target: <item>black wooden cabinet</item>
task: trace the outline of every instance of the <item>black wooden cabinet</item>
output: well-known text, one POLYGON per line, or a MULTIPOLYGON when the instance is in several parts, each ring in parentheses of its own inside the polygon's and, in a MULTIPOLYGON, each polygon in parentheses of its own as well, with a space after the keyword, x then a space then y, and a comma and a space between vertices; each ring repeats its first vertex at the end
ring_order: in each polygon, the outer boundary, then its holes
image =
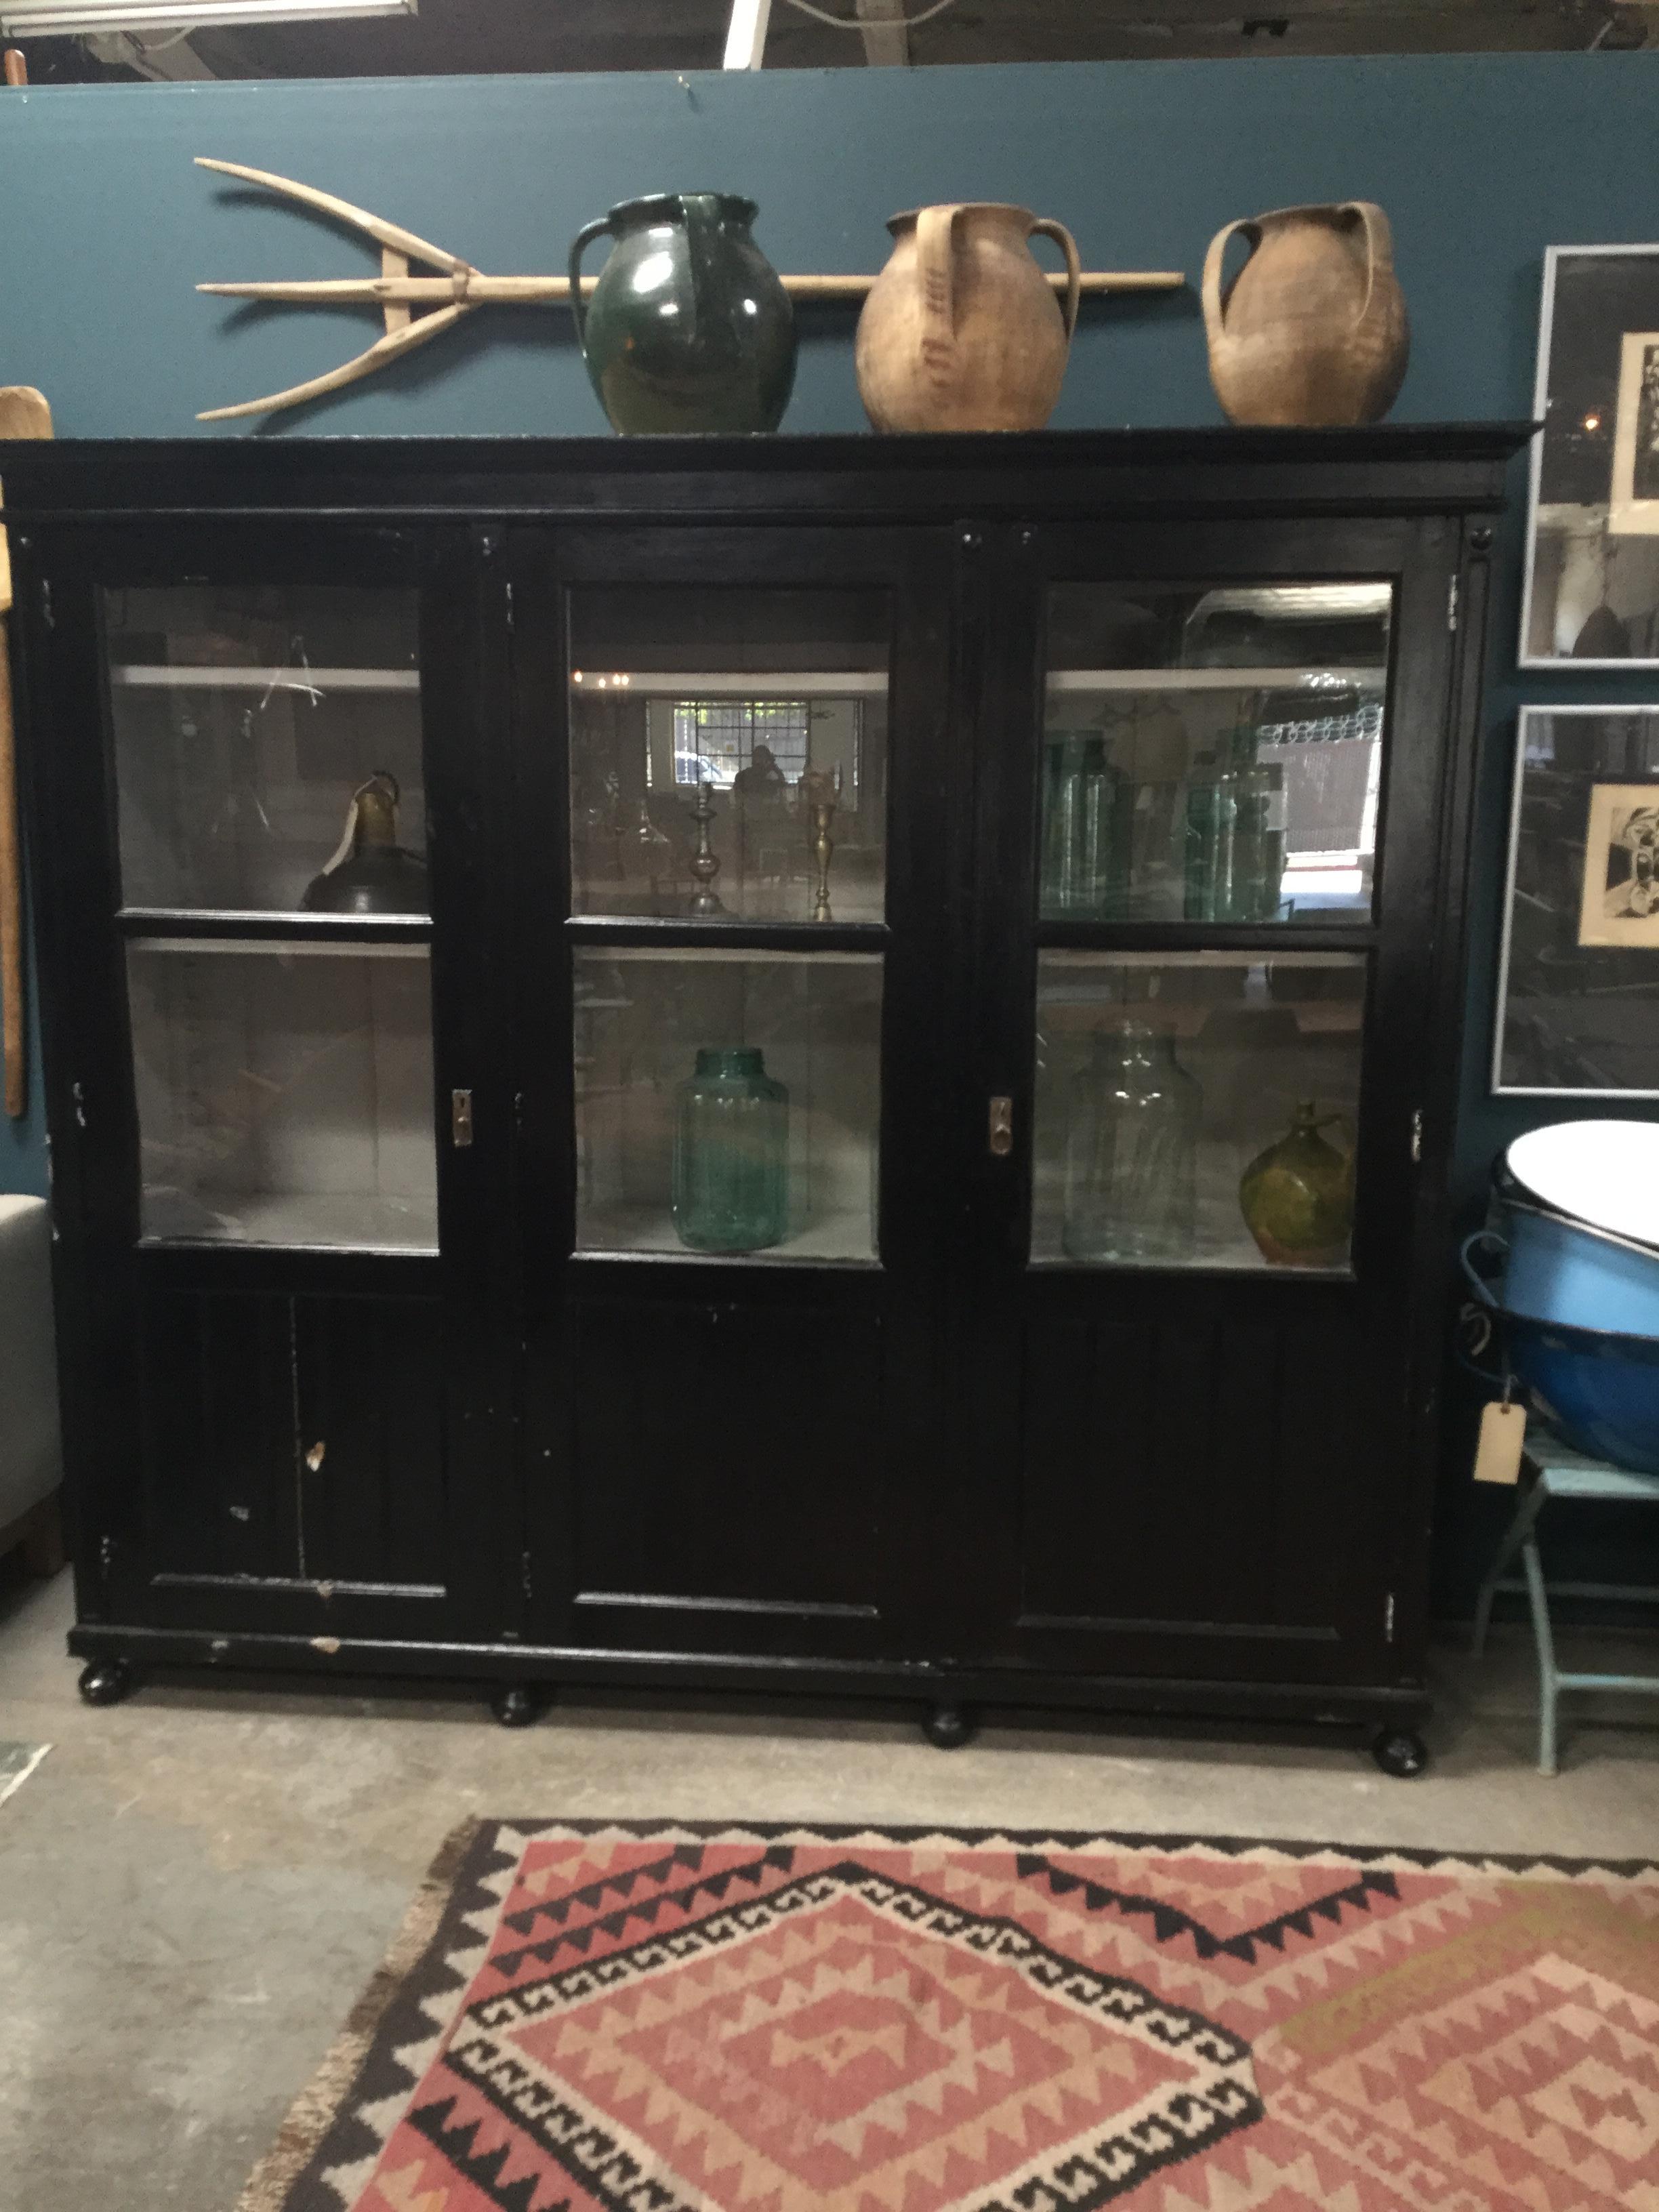
POLYGON ((187 1662, 487 1679, 508 1718, 557 1681, 762 1684, 917 1698, 941 1742, 983 1701, 1375 1724, 1404 1766, 1424 1698, 1428 1521, 1461 975, 1461 908, 1491 521, 1517 430, 1397 428, 1354 433, 1196 432, 1006 438, 82 445, 0 450, 12 529, 58 1236, 60 1328, 88 1693, 120 1695, 135 1665, 187 1662), (1304 1105, 1323 1209, 1313 1225, 1240 1198, 1244 1170, 1286 1140, 1304 1105), (342 912, 362 790, 398 793, 394 891, 342 912))

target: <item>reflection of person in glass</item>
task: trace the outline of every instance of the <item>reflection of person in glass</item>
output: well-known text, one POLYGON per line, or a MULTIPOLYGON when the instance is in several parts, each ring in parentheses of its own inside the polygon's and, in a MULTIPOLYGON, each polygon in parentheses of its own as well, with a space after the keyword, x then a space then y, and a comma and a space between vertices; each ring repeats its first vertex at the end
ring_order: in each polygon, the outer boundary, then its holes
POLYGON ((733 780, 732 791, 748 809, 760 805, 781 806, 786 802, 788 788, 787 782, 769 746, 761 742, 755 745, 751 765, 739 770, 733 780))

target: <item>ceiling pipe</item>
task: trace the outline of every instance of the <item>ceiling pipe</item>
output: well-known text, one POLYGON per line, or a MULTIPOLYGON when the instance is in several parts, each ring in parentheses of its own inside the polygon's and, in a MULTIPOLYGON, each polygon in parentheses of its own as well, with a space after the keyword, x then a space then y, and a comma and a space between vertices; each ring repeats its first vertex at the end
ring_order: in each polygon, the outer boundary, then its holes
POLYGON ((758 70, 763 66, 772 0, 732 0, 722 66, 725 70, 758 70))
POLYGON ((872 65, 908 65, 912 59, 904 14, 905 0, 856 0, 856 11, 862 30, 866 64, 872 65))

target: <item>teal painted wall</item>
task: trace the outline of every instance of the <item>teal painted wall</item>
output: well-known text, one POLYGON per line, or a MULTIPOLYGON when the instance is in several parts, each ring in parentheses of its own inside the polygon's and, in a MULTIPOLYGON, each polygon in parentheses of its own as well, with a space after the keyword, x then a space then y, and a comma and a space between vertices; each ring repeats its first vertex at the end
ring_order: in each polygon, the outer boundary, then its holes
MULTIPOLYGON (((1183 267, 1195 279, 1209 236, 1230 216, 1296 202, 1368 196, 1389 210, 1415 333, 1401 418, 1518 417, 1530 410, 1541 255, 1546 244, 1659 240, 1659 54, 793 72, 53 88, 8 94, 0 108, 0 380, 41 386, 64 436, 188 434, 196 409, 279 388, 327 368, 367 342, 374 324, 362 313, 240 307, 195 295, 198 280, 362 274, 371 254, 331 224, 193 168, 198 153, 270 168, 349 198, 497 272, 557 271, 574 228, 620 198, 672 185, 743 191, 760 201, 759 241, 781 268, 854 270, 879 266, 888 213, 928 199, 1014 199, 1070 223, 1091 265, 1183 267)), ((389 374, 251 434, 566 433, 603 428, 561 310, 484 310, 389 374)), ((1659 694, 1640 678, 1514 677, 1523 478, 1502 544, 1480 809, 1459 1191, 1473 1206, 1493 1151, 1540 1115, 1522 1102, 1490 1102, 1485 1086, 1512 714, 1522 698, 1617 702, 1659 694)), ((1214 422, 1195 295, 1085 310, 1057 426, 1214 422)), ((801 367, 787 430, 861 429, 847 311, 805 311, 801 367)), ((0 1188, 42 1188, 42 1139, 35 1125, 0 1134, 0 1188)), ((1486 1524, 1454 1506, 1450 1551, 1465 1553, 1486 1524)))

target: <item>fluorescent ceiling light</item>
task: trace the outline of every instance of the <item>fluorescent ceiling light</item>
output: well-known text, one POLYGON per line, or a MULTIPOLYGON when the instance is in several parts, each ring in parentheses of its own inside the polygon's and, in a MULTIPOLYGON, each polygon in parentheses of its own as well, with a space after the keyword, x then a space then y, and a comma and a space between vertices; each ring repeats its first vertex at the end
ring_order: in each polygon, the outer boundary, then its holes
POLYGON ((382 16, 417 11, 417 0, 0 0, 0 30, 8 37, 232 27, 247 23, 382 16))

